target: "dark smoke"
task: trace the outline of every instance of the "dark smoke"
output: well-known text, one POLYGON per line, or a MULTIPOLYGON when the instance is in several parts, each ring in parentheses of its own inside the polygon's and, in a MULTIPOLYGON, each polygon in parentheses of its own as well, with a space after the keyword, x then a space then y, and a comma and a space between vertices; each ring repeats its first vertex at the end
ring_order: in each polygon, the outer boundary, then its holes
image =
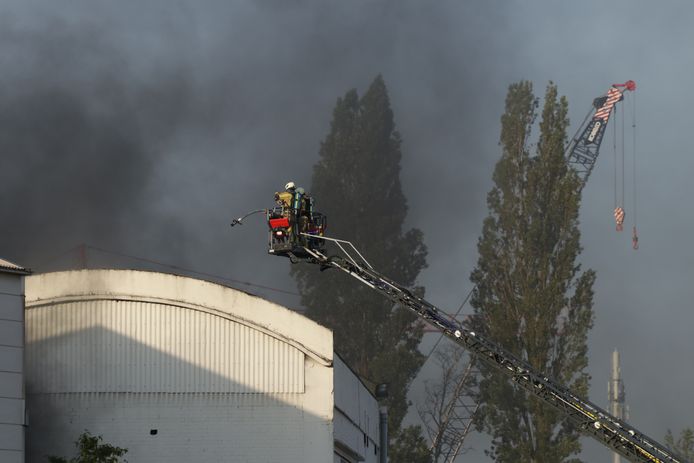
POLYGON ((3 160, 0 175, 2 229, 0 233, 3 254, 28 266, 43 266, 48 257, 82 243, 114 249, 142 248, 151 249, 154 255, 175 250, 174 238, 180 243, 182 228, 164 227, 172 218, 161 215, 152 206, 155 192, 150 190, 152 177, 166 153, 167 144, 187 114, 190 92, 184 64, 137 73, 129 66, 127 56, 113 44, 107 32, 94 27, 71 28, 58 20, 46 21, 39 28, 22 30, 5 25, 0 33, 3 53, 2 68, 9 70, 0 76, 0 150, 3 160), (148 234, 156 229, 159 238, 154 242, 148 234))

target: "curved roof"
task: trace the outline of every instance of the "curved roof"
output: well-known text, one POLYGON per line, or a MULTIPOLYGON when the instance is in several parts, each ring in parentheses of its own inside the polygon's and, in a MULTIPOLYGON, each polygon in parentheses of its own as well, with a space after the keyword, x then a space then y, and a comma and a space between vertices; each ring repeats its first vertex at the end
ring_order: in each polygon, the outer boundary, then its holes
POLYGON ((180 276, 155 272, 127 270, 79 270, 37 274, 27 277, 25 285, 26 303, 27 308, 66 302, 90 300, 113 300, 136 301, 159 303, 206 312, 243 324, 292 345, 323 365, 331 365, 333 357, 333 337, 331 331, 307 318, 284 307, 237 290, 206 281, 180 276))

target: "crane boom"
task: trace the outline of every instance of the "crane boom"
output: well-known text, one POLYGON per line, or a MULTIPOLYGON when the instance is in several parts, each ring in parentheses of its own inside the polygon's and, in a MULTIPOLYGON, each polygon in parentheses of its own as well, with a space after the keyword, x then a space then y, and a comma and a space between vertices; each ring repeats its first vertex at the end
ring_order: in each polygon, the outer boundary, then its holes
MULTIPOLYGON (((582 432, 591 436, 607 447, 634 462, 665 463, 685 463, 667 448, 594 404, 573 394, 569 389, 534 369, 530 364, 518 358, 498 345, 447 316, 433 305, 402 286, 377 272, 373 268, 352 244, 347 241, 324 237, 318 239, 334 242, 344 255, 327 257, 322 251, 306 247, 304 251, 312 257, 307 262, 318 264, 323 268, 337 268, 380 293, 388 299, 413 311, 423 320, 437 328, 446 336, 504 374, 527 391, 563 412, 582 432)), ((314 235, 305 235, 315 239, 314 235)))
POLYGON ((624 91, 635 91, 636 85, 632 79, 622 84, 612 84, 606 95, 596 98, 593 103, 593 107, 568 145, 566 153, 567 162, 576 172, 582 182, 580 187, 584 186, 595 164, 606 127, 616 103, 622 100, 624 91))

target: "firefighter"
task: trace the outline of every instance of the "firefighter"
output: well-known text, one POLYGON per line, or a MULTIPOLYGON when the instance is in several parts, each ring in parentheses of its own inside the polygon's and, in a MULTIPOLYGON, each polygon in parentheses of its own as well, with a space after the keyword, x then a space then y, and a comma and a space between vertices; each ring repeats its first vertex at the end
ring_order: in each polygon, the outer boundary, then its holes
POLYGON ((274 197, 277 204, 288 210, 292 210, 294 199, 294 194, 295 186, 293 182, 288 182, 285 186, 285 191, 281 192, 276 192, 274 197))
POLYGON ((292 235, 295 240, 300 240, 300 233, 306 232, 308 228, 308 223, 310 219, 308 215, 307 196, 304 189, 296 186, 294 182, 290 181, 285 186, 285 191, 280 193, 275 193, 275 199, 277 203, 281 205, 288 215, 291 226, 292 235))
POLYGON ((302 209, 302 204, 305 193, 304 189, 300 187, 296 187, 295 183, 290 181, 285 186, 285 191, 281 194, 283 198, 291 198, 289 205, 292 211, 297 218, 299 216, 302 209))

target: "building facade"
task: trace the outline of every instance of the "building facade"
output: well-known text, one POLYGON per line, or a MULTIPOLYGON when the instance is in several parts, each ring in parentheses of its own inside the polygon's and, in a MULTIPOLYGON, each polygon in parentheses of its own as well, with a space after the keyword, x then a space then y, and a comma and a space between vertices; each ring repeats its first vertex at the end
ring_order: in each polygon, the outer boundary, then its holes
MULTIPOLYGON (((372 457, 377 435, 378 410, 374 399, 359 382, 364 406, 350 411, 348 427, 334 417, 340 389, 334 381, 351 376, 334 364, 332 332, 295 312, 246 293, 205 281, 161 273, 117 270, 84 270, 33 275, 26 280, 26 348, 28 428, 28 461, 45 461, 45 455, 70 456, 74 454, 73 442, 85 429, 116 446, 127 448, 128 461, 168 462, 189 461, 279 462, 378 461, 372 457), (360 432, 362 440, 353 439, 360 432)), ((349 379, 344 383, 359 389, 358 385, 349 379)))

